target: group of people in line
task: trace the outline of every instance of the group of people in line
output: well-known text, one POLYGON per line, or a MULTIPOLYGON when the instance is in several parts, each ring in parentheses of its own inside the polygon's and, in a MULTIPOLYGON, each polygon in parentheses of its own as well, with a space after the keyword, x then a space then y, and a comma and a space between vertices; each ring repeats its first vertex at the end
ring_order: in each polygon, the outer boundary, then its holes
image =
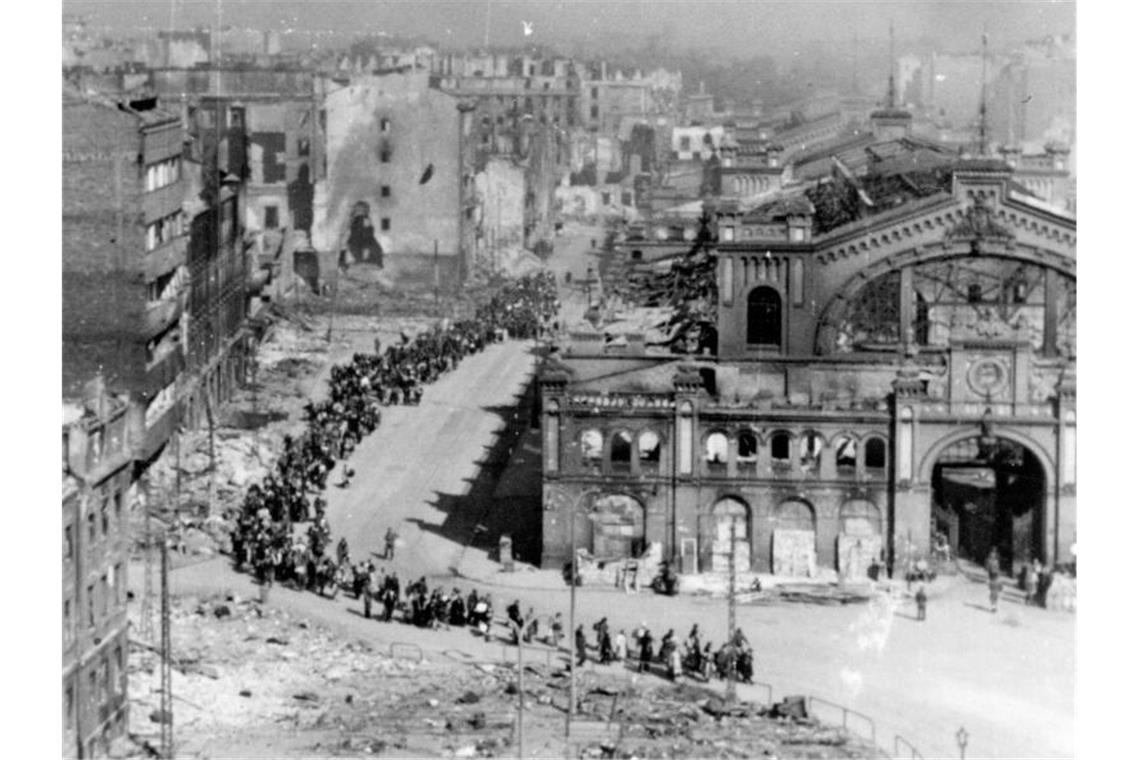
MULTIPOLYGON (((277 579, 324 593, 334 593, 355 570, 326 555, 331 539, 324 498, 320 497, 339 461, 347 459, 358 444, 381 424, 381 407, 394 404, 418 404, 425 386, 456 367, 461 359, 507 337, 530 339, 541 337, 550 327, 559 307, 554 276, 544 272, 509 281, 476 309, 474 317, 441 325, 412 337, 402 333, 400 341, 381 352, 378 340, 373 354, 357 353, 349 364, 333 367, 327 400, 305 405, 306 429, 299 437, 285 436, 283 452, 274 469, 260 484, 251 485, 234 519, 231 534, 234 560, 239 569, 251 568, 265 588, 277 579), (295 530, 296 524, 309 522, 303 534, 295 530)), ((355 473, 345 463, 336 486, 348 487, 355 473)))
MULTIPOLYGON (((662 637, 658 649, 654 648, 655 639, 647 624, 643 621, 628 637, 624 628, 612 636, 607 617, 603 618, 592 625, 595 636, 595 648, 599 664, 635 662, 638 673, 651 672, 655 663, 664 665, 664 676, 673 681, 685 674, 708 682, 714 677, 746 683, 753 683, 753 655, 751 645, 740 627, 736 628, 728 640, 714 651, 712 641, 702 641, 699 625, 694 624, 683 644, 679 645, 673 629, 669 629, 662 637)), ((581 666, 589 659, 587 635, 582 624, 575 631, 574 647, 577 666, 581 666)))

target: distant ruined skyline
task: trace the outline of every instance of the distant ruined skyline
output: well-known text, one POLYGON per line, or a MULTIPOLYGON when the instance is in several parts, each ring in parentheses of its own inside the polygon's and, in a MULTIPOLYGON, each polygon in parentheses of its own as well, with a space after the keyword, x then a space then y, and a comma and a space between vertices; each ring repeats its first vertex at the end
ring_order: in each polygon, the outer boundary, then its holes
POLYGON ((734 58, 761 55, 794 56, 802 46, 807 53, 817 43, 851 46, 857 36, 868 53, 885 43, 892 22, 901 45, 921 41, 951 52, 977 49, 984 31, 996 47, 1048 35, 1074 35, 1076 24, 1076 2, 1035 0, 997 2, 913 0, 808 0, 801 2, 763 2, 759 0, 481 0, 171 0, 63 0, 63 12, 84 15, 93 26, 105 26, 122 33, 145 29, 187 29, 215 24, 280 30, 329 31, 352 36, 383 32, 398 36, 423 37, 448 48, 480 46, 486 38, 494 46, 548 45, 570 51, 577 46, 589 51, 645 46, 651 39, 662 49, 720 51, 734 58), (524 35, 524 21, 532 25, 533 34, 524 35))

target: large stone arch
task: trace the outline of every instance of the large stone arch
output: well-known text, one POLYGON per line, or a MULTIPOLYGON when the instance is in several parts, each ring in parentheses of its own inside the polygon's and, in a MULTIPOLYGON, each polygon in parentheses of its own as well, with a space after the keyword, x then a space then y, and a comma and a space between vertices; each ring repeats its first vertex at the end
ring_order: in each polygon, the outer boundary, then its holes
POLYGON ((834 332, 841 321, 847 307, 856 300, 864 288, 888 276, 919 265, 957 260, 976 260, 980 258, 1004 259, 1037 266, 1051 270, 1075 281, 1076 277, 1076 262, 1073 256, 1060 250, 1022 244, 984 243, 980 249, 972 248, 969 242, 927 244, 890 255, 877 256, 842 281, 838 286, 819 294, 825 304, 815 324, 812 349, 817 356, 832 353, 829 347, 834 341, 834 332))
POLYGON ((997 549, 1003 566, 1012 571, 1036 559, 1044 559, 1050 550, 1050 537, 1056 528, 1055 465, 1045 446, 1032 435, 1011 427, 994 429, 990 443, 984 443, 977 428, 961 430, 941 437, 928 447, 920 462, 919 474, 930 499, 931 525, 948 536, 951 547, 960 557, 981 563, 992 549, 997 549))
POLYGON ((589 529, 583 528, 584 534, 589 536, 588 550, 596 557, 613 559, 640 556, 646 548, 646 507, 640 499, 624 491, 613 490, 599 493, 593 501, 589 515, 581 515, 582 520, 588 521, 589 529))
MULTIPOLYGON (((917 471, 918 483, 924 485, 930 485, 936 463, 943 453, 953 444, 979 436, 978 426, 962 426, 944 435, 928 445, 918 459, 919 463, 917 471)), ((1008 440, 1024 447, 1037 458, 1043 468, 1046 481, 1046 493, 1052 493, 1055 487, 1056 467, 1055 457, 1035 438, 1022 432, 1015 426, 996 426, 993 433, 995 438, 1008 440)))

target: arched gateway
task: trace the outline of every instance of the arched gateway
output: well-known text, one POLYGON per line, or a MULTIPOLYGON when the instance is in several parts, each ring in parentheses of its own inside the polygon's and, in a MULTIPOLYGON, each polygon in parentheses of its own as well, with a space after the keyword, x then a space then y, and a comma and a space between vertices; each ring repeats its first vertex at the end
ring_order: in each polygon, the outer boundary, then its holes
POLYGON ((938 454, 932 476, 932 521, 934 529, 948 537, 952 552, 964 559, 982 564, 992 548, 996 548, 1004 568, 1011 569, 1044 557, 1045 537, 1046 473, 1043 465, 1029 448, 1006 438, 990 436, 976 436, 950 443, 938 454))

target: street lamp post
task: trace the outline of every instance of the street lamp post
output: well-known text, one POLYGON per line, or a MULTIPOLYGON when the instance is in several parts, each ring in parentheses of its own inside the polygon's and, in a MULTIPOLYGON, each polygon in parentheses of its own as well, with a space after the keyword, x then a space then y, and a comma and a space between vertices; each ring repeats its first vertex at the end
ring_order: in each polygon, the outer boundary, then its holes
POLYGON ((966 748, 968 743, 969 735, 964 726, 961 726, 955 735, 960 752, 960 756, 961 760, 965 760, 966 754, 966 748))

